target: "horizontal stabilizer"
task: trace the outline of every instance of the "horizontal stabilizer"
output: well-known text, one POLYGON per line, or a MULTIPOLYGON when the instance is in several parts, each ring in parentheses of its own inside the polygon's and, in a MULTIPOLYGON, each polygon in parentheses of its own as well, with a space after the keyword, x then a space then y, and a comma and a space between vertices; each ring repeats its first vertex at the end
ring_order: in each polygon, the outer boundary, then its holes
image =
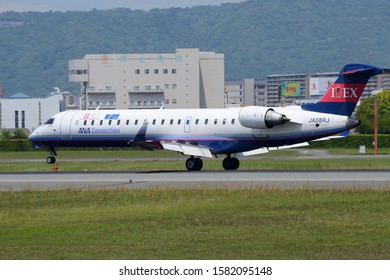
POLYGON ((172 142, 165 142, 163 141, 160 143, 164 149, 184 153, 182 154, 188 155, 204 157, 212 158, 213 156, 209 148, 186 143, 172 142))
POLYGON ((350 132, 350 130, 343 132, 336 135, 325 137, 318 139, 312 140, 313 142, 320 141, 324 141, 334 139, 343 138, 349 136, 350 132))

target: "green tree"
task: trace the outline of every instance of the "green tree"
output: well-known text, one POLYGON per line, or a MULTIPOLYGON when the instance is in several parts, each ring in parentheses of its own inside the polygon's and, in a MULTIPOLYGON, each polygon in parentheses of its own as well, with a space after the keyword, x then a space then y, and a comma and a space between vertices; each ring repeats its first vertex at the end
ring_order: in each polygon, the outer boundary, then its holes
POLYGON ((378 133, 385 134, 390 134, 390 90, 386 90, 377 94, 362 101, 360 105, 357 109, 357 118, 361 120, 361 124, 357 129, 358 132, 364 134, 372 134, 374 131, 374 108, 373 103, 374 99, 378 101, 377 106, 378 129, 378 133))
POLYGON ((14 135, 17 137, 21 138, 25 138, 27 139, 26 131, 23 129, 17 129, 14 131, 14 135))
POLYGON ((11 134, 9 130, 5 129, 4 129, 2 130, 1 131, 1 137, 2 141, 6 141, 10 136, 11 134))

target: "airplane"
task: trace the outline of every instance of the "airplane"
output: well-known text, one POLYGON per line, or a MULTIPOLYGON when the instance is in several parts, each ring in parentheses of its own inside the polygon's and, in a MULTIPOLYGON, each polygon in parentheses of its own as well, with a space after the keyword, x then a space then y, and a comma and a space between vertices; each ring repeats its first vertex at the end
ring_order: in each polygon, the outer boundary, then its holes
POLYGON ((259 154, 275 149, 291 148, 309 145, 308 141, 323 139, 330 139, 335 135, 348 131, 358 126, 361 122, 351 116, 370 77, 383 73, 384 69, 364 64, 348 64, 343 67, 334 83, 317 103, 309 103, 299 106, 273 107, 251 106, 216 109, 146 109, 124 110, 74 110, 57 113, 32 133, 29 138, 35 148, 45 147, 50 154, 45 161, 49 164, 56 163, 56 147, 138 147, 149 150, 162 149, 174 151, 190 156, 186 161, 185 166, 188 171, 200 171, 203 166, 202 158, 211 158, 226 155, 222 163, 224 170, 237 170, 240 164, 238 157, 259 154))

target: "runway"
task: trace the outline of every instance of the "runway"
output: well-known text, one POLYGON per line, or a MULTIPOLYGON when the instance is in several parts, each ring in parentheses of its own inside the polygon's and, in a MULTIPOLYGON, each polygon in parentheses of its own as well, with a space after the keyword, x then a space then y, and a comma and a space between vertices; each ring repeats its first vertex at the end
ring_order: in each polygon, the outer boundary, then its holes
POLYGON ((74 189, 136 189, 159 188, 205 188, 209 189, 222 188, 251 188, 255 187, 272 188, 341 189, 349 188, 366 189, 390 188, 390 172, 386 170, 321 170, 299 171, 251 171, 239 170, 237 171, 201 171, 197 172, 179 171, 128 172, 69 172, 45 173, 0 173, 0 191, 26 191, 74 189))

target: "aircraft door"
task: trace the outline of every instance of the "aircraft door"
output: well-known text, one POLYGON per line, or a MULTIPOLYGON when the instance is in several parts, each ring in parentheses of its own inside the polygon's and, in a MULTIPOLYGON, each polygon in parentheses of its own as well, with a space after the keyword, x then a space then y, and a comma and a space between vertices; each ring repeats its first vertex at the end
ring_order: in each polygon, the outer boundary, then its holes
POLYGON ((184 132, 186 133, 190 133, 191 131, 191 121, 192 117, 191 116, 187 116, 185 119, 184 126, 184 132))
POLYGON ((62 139, 65 140, 71 140, 72 138, 71 132, 72 120, 76 113, 76 111, 68 111, 63 114, 60 124, 60 134, 62 139))

